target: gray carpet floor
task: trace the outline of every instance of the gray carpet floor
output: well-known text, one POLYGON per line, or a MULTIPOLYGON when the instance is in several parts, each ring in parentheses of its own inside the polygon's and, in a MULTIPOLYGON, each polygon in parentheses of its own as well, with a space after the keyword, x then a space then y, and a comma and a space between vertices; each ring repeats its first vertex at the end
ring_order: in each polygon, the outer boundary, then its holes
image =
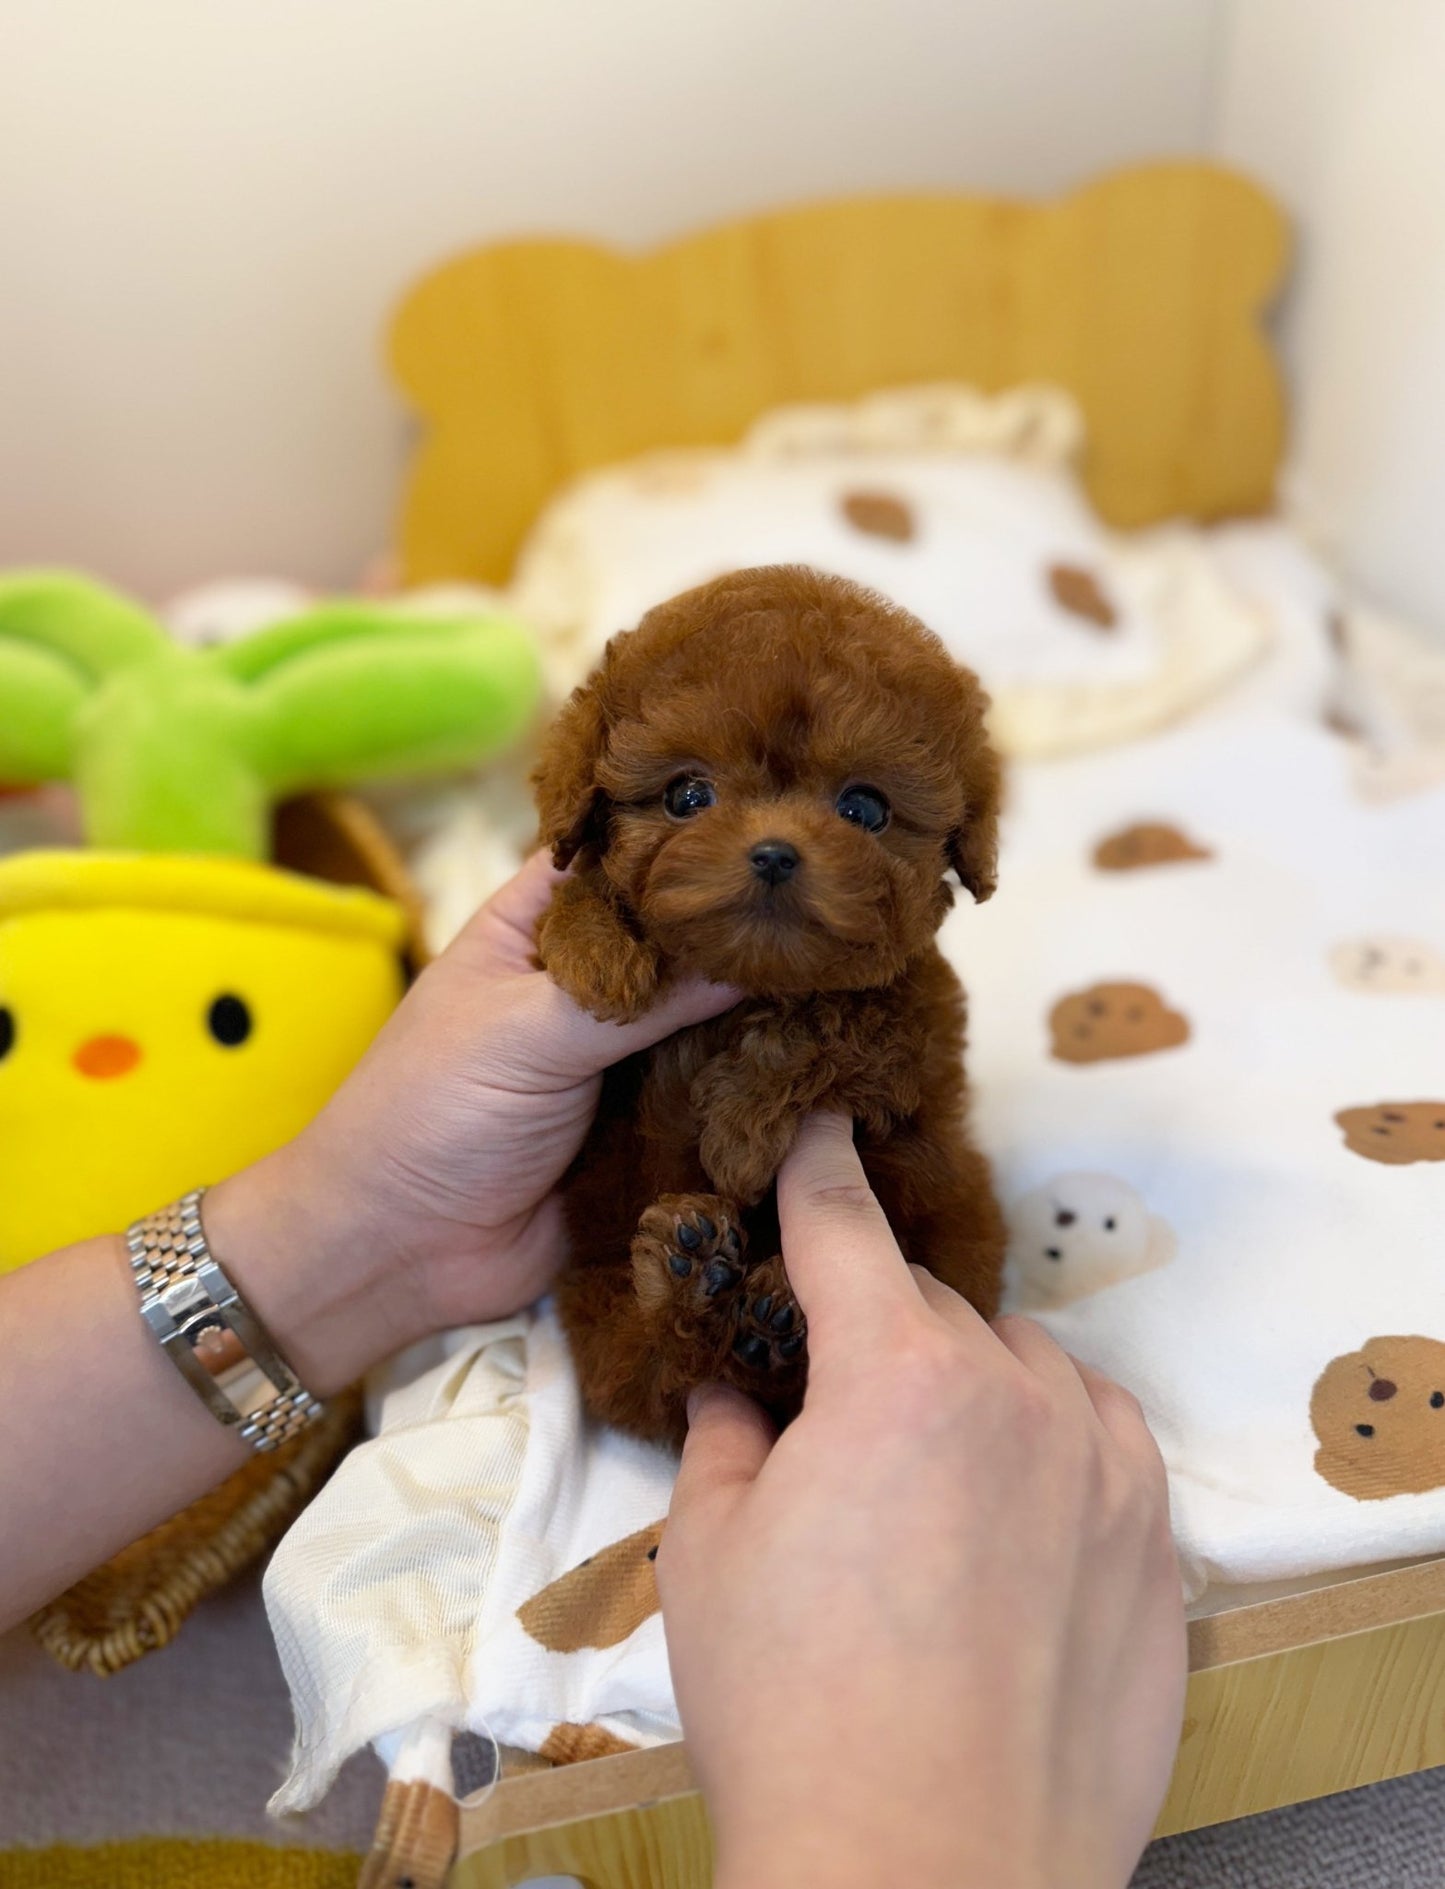
MULTIPOLYGON (((0 1639, 0 1846, 38 1846, 58 1841, 83 1843, 147 1834, 248 1836, 271 1842, 364 1850, 369 1844, 381 1788, 380 1767, 367 1755, 352 1761, 318 1810, 279 1826, 265 1817, 264 1802, 281 1778, 290 1736, 289 1705, 253 1578, 203 1606, 174 1645, 108 1681, 62 1673, 20 1632, 0 1639)), ((1153 1844, 1145 1855, 1132 1889, 1445 1889, 1445 1773, 1443 1769, 1153 1844)))

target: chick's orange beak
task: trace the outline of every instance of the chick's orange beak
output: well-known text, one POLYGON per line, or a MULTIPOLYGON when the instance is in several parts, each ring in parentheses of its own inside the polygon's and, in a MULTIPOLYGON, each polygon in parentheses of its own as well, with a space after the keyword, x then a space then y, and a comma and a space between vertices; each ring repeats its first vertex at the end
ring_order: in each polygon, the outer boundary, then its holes
POLYGON ((94 1079, 108 1079, 125 1075, 135 1068, 141 1059, 141 1049, 131 1038, 115 1035, 101 1035, 90 1038, 75 1051, 72 1060, 75 1067, 81 1074, 94 1079))

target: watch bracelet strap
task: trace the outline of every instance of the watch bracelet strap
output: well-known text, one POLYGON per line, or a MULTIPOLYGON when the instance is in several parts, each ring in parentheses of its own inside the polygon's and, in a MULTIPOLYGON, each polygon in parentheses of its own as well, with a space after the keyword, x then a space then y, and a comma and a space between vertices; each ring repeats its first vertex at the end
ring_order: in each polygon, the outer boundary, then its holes
POLYGON ((235 1429, 258 1452, 269 1452, 321 1416, 323 1405, 307 1391, 210 1252, 199 1213, 203 1187, 135 1222, 127 1231, 126 1243, 143 1319, 203 1403, 222 1424, 235 1429))

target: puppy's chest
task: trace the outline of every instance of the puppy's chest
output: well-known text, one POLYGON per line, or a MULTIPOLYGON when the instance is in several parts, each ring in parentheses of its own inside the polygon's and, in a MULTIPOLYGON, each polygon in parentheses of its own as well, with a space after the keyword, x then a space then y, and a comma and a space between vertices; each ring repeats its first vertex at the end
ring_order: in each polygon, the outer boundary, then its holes
POLYGON ((669 1142, 697 1138, 718 1095, 755 1099, 760 1109, 775 1109, 794 1099, 800 1108, 823 1107, 831 1101, 853 1108, 867 1101, 894 1115, 912 1112, 929 1046, 928 1024, 908 988, 780 999, 747 999, 725 1016, 677 1034, 649 1052, 639 1098, 640 1121, 647 1137, 669 1142))

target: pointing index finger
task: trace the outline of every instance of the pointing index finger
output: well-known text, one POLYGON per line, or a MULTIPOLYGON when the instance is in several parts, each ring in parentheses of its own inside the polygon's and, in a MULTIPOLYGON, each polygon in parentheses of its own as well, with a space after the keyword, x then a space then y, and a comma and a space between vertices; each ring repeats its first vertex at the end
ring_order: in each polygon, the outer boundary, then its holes
POLYGON ((831 1345, 833 1332, 850 1339, 919 1301, 918 1292, 881 1207, 870 1188, 852 1138, 852 1123, 844 1116, 829 1114, 810 1117, 804 1124, 778 1175, 777 1192, 783 1251, 789 1279, 808 1320, 812 1355, 831 1345))

